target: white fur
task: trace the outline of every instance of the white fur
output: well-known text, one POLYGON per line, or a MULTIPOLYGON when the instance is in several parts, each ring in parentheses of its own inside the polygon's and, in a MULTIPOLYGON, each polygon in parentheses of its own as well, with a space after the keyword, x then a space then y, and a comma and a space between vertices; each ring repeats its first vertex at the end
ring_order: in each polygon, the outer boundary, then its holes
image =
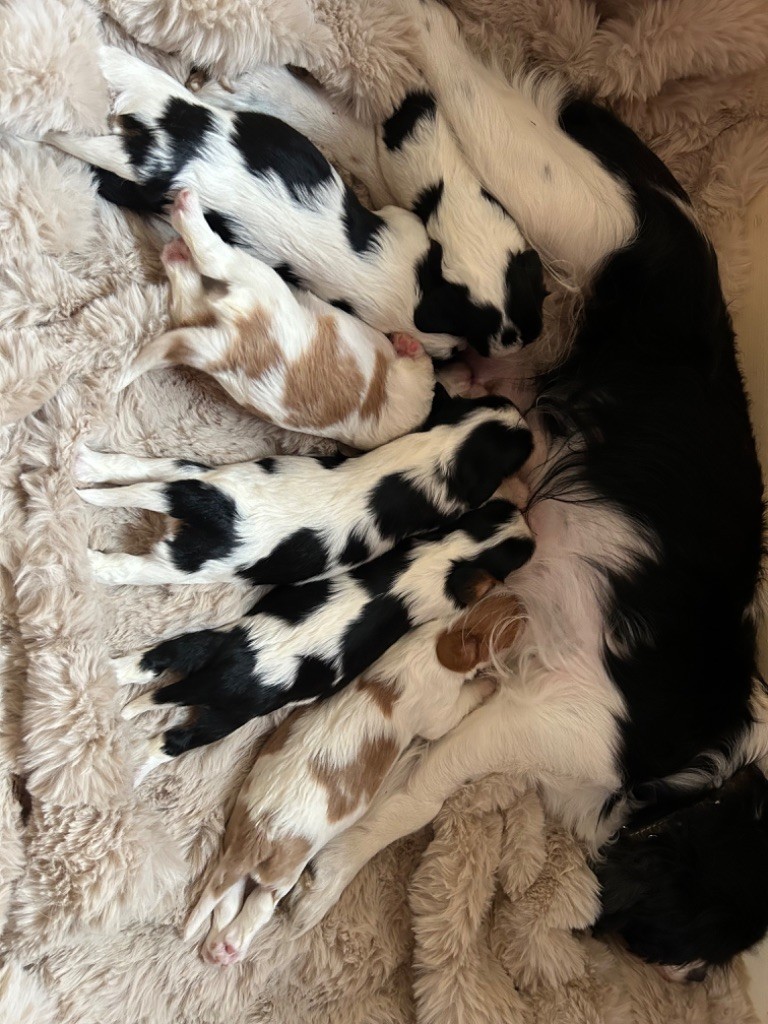
POLYGON ((208 226, 196 195, 188 190, 181 190, 173 206, 172 221, 187 247, 187 253, 172 242, 163 251, 163 261, 171 285, 171 318, 177 326, 145 347, 126 371, 121 382, 123 388, 150 369, 182 364, 209 372, 241 404, 281 426, 328 437, 362 449, 373 448, 422 424, 430 408, 434 379, 431 362, 414 338, 396 335, 394 347, 382 333, 304 291, 289 288, 272 268, 245 252, 224 243, 208 226), (243 349, 270 346, 279 348, 279 358, 257 375, 244 360, 243 349), (301 395, 288 387, 292 368, 309 360, 315 363, 311 373, 302 375, 301 395), (334 333, 339 376, 329 375, 328 339, 317 341, 321 331, 334 333), (375 409, 366 405, 369 389, 377 389, 376 373, 385 373, 383 403, 375 409), (233 361, 228 352, 252 322, 255 334, 233 361), (214 279, 225 286, 225 293, 206 292, 203 277, 214 279), (318 408, 335 409, 328 400, 335 394, 343 400, 337 412, 319 414, 318 408), (412 346, 412 354, 400 355, 397 345, 404 339, 412 346), (205 313, 214 321, 200 322, 205 313), (359 383, 349 381, 351 371, 359 383))
MULTIPOLYGON (((367 604, 370 596, 363 583, 346 571, 330 578, 330 597, 296 625, 264 612, 246 616, 237 623, 245 632, 251 649, 258 651, 257 675, 275 693, 276 707, 280 706, 281 695, 292 688, 300 658, 315 656, 336 667, 337 678, 341 678, 345 634, 367 604)), ((403 571, 396 576, 387 593, 398 599, 405 608, 412 628, 435 619, 444 618, 458 612, 457 602, 446 590, 446 579, 456 563, 477 558, 482 553, 504 541, 529 538, 529 532, 521 516, 509 505, 509 518, 483 540, 476 540, 461 529, 459 524, 449 535, 437 540, 416 542, 403 571)), ((125 683, 131 681, 127 676, 132 665, 137 671, 136 682, 146 678, 140 668, 142 654, 138 653, 122 662, 125 683)), ((128 705, 127 716, 133 717, 128 705)))
MULTIPOLYGON (((267 923, 281 897, 290 889, 311 857, 363 815, 372 797, 358 777, 366 771, 365 744, 389 743, 395 758, 417 735, 433 741, 449 731, 495 689, 487 678, 462 685, 479 671, 477 662, 465 671, 453 671, 443 666, 436 655, 436 641, 454 622, 431 622, 398 641, 365 675, 362 687, 352 686, 290 723, 286 744, 274 753, 268 751, 259 757, 237 796, 239 809, 247 821, 251 839, 258 836, 272 856, 279 856, 281 838, 301 837, 308 842, 308 851, 299 863, 291 862, 288 874, 277 883, 261 884, 258 861, 250 863, 248 873, 259 886, 241 908, 238 898, 246 878, 238 878, 223 894, 209 881, 185 925, 185 938, 191 938, 212 911, 219 907, 204 946, 204 958, 224 965, 240 961, 257 931, 267 923), (341 817, 333 816, 328 789, 312 768, 319 763, 332 775, 338 773, 337 784, 344 793, 350 810, 341 817), (393 701, 388 714, 365 690, 365 677, 391 689, 393 701), (357 778, 341 774, 350 764, 356 768, 357 778), (229 901, 222 910, 220 900, 229 901)), ((226 838, 218 865, 226 864, 228 852, 226 838)))
MULTIPOLYGON (((513 219, 482 195, 479 177, 469 165, 439 105, 433 117, 420 118, 413 133, 394 151, 386 147, 381 126, 373 130, 339 109, 330 97, 295 77, 287 69, 260 67, 230 82, 226 89, 214 81, 204 84, 197 95, 221 108, 235 110, 256 110, 276 116, 295 127, 326 152, 334 162, 354 173, 365 185, 374 202, 386 202, 389 195, 402 207, 412 210, 420 192, 439 181, 443 184, 442 198, 436 211, 426 224, 428 236, 441 244, 443 251, 442 273, 447 282, 466 286, 474 303, 494 306, 502 315, 502 328, 514 326, 514 318, 505 311, 505 273, 510 255, 529 248, 513 219)), ((508 353, 497 335, 491 345, 491 355, 508 353)))
POLYGON ((469 434, 483 423, 502 423, 516 430, 524 426, 518 410, 479 408, 454 425, 441 425, 397 440, 329 471, 312 458, 282 457, 271 472, 252 462, 210 469, 180 465, 172 459, 151 459, 100 453, 81 447, 74 470, 81 483, 109 481, 128 485, 79 491, 90 504, 106 507, 139 507, 165 513, 170 512, 165 481, 200 479, 232 500, 237 511, 233 549, 225 556, 205 562, 198 571, 184 571, 175 566, 169 540, 160 540, 148 555, 90 553, 96 578, 111 584, 203 583, 230 580, 292 536, 299 525, 318 531, 326 546, 330 568, 337 565, 350 535, 360 538, 373 558, 392 548, 393 540, 380 534, 369 504, 374 488, 384 477, 395 473, 413 483, 440 512, 447 515, 466 510, 447 491, 445 474, 469 434))
MULTIPOLYGON (((350 245, 344 229, 345 184, 334 170, 328 184, 314 191, 312 202, 297 203, 280 177, 272 172, 258 176, 251 174, 232 140, 233 114, 201 103, 177 81, 117 48, 104 47, 100 54, 101 67, 111 88, 115 91, 114 114, 134 113, 150 124, 156 124, 169 97, 175 96, 208 109, 216 127, 201 150, 174 177, 174 187, 194 189, 205 207, 225 215, 236 227, 238 243, 273 266, 286 263, 311 290, 324 300, 349 299, 361 319, 382 332, 406 331, 417 337, 432 355, 447 356, 458 343, 453 336, 423 334, 416 330, 412 317, 420 296, 415 269, 430 247, 426 231, 415 215, 393 206, 377 211, 385 224, 371 252, 357 253, 350 245)), ((137 176, 128 161, 119 135, 85 138, 56 134, 47 140, 67 152, 132 181, 137 176)), ((153 159, 147 174, 171 169, 162 141, 153 152, 153 159)))

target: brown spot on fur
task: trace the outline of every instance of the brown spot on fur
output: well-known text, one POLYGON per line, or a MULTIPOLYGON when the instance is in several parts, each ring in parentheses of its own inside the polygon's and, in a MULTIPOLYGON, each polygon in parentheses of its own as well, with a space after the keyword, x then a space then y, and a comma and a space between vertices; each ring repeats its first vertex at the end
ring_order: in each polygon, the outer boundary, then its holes
POLYGON ((169 342, 166 351, 166 360, 171 364, 186 365, 191 358, 194 345, 189 337, 178 331, 173 331, 169 336, 169 342))
POLYGON ((479 664, 489 660, 491 647, 500 652, 511 647, 520 630, 523 610, 518 600, 510 592, 498 591, 475 604, 462 615, 449 630, 439 636, 436 647, 436 655, 440 663, 450 671, 467 672, 479 664))
POLYGON ((363 741, 355 759, 342 766, 331 765, 315 756, 310 762, 310 770, 316 779, 327 791, 329 822, 336 823, 349 815, 364 801, 369 803, 380 786, 399 753, 399 746, 392 738, 384 736, 363 741))
POLYGON ((211 875, 209 885, 215 895, 220 896, 238 880, 249 875, 266 887, 278 887, 285 882, 291 882, 306 861, 312 849, 312 843, 304 836, 279 833, 270 814, 264 814, 254 821, 247 797, 240 791, 226 828, 223 853, 211 875))
POLYGON ((379 419, 383 409, 387 393, 387 379, 389 371, 390 362, 386 357, 383 351, 377 350, 375 358, 375 365, 368 389, 360 409, 360 414, 363 419, 379 419))
POLYGON ((310 346, 286 369, 284 399, 287 414, 286 425, 296 427, 322 429, 343 421, 358 408, 365 382, 353 356, 340 349, 336 319, 329 314, 318 317, 315 334, 310 346))
POLYGON ((296 721, 309 710, 309 705, 297 708, 282 721, 268 737, 266 741, 259 750, 258 756, 271 755, 280 752, 286 744, 290 736, 296 721))
POLYGON ((214 310, 207 307, 202 307, 198 312, 186 317, 177 324, 182 328, 210 328, 218 326, 219 322, 217 315, 214 310))
POLYGON ((220 359, 208 367, 209 372, 213 374, 224 372, 241 373, 252 379, 258 379, 281 364, 283 358, 280 346, 275 340, 272 328, 272 318, 263 306, 256 305, 247 316, 239 317, 235 322, 230 345, 220 359))
POLYGON ((394 705, 399 697, 399 689, 394 683, 373 677, 361 676, 356 685, 356 689, 370 697, 378 706, 385 718, 391 718, 394 705))

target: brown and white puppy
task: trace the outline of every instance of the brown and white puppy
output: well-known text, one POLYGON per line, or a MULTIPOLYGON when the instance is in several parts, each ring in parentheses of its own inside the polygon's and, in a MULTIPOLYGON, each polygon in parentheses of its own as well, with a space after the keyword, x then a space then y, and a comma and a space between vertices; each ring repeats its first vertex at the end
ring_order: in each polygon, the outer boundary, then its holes
POLYGON ((432 622, 405 636, 350 688, 321 704, 295 710, 267 740, 238 795, 227 826, 220 857, 211 868, 206 885, 186 924, 185 936, 190 939, 213 911, 213 923, 202 950, 203 959, 226 966, 241 960, 256 933, 270 920, 280 899, 292 888, 309 860, 333 838, 358 820, 365 812, 398 757, 417 735, 431 741, 443 736, 494 691, 493 681, 482 677, 468 683, 491 658, 491 651, 510 647, 518 629, 522 612, 513 595, 498 591, 454 619, 432 622), (257 885, 243 902, 249 879, 257 885))
POLYGON ((249 254, 226 244, 208 225, 196 195, 186 188, 176 195, 171 220, 181 237, 165 245, 162 258, 170 283, 172 329, 145 347, 127 370, 121 382, 123 387, 153 368, 187 365, 211 374, 238 403, 282 427, 332 438, 360 449, 372 449, 421 425, 429 412, 434 382, 433 366, 418 341, 406 334, 394 334, 392 342, 382 333, 307 292, 290 288, 274 270, 249 254))

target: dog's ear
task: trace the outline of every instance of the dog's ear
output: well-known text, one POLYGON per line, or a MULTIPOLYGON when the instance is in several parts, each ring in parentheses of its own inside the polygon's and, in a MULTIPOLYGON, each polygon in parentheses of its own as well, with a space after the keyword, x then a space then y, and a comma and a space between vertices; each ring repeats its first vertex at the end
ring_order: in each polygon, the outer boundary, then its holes
POLYGON ((533 446, 532 435, 526 426, 515 427, 497 422, 488 422, 479 425, 469 434, 455 453, 445 480, 452 494, 471 508, 476 507, 488 500, 503 480, 518 470, 530 456, 533 446))
POLYGON ((462 629, 458 623, 450 629, 443 632, 438 638, 436 644, 436 656, 441 665, 450 671, 463 673, 467 673, 477 666, 481 659, 479 644, 476 637, 462 629))
POLYGON ((543 324, 543 303, 548 293, 544 283, 542 262, 536 250, 529 249, 515 254, 510 254, 505 275, 505 310, 509 318, 515 325, 520 338, 524 344, 530 343, 540 334, 543 324))
POLYGON ((472 325, 471 315, 473 306, 466 287, 443 281, 438 285, 434 286, 425 292, 414 312, 414 324, 421 331, 428 333, 445 333, 465 337, 472 325))

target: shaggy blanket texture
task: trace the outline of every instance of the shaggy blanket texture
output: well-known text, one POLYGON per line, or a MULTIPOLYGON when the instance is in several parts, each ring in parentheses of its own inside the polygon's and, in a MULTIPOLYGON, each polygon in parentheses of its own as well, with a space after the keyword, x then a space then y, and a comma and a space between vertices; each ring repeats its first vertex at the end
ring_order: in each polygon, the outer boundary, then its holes
MULTIPOLYGON (((104 131, 109 99, 93 59, 100 37, 128 47, 183 79, 194 63, 231 75, 259 61, 303 65, 361 114, 375 113, 413 77, 408 19, 381 0, 0 0, 0 585, 2 589, 2 699, 0 719, 0 1020, 13 1024, 307 1024, 531 1022, 742 1024, 755 1019, 744 992, 741 965, 701 985, 677 986, 585 932, 599 907, 595 882, 574 839, 544 817, 537 795, 520 780, 496 775, 463 790, 443 809, 433 828, 384 852, 354 883, 325 923, 298 941, 279 915, 240 966, 222 971, 205 965, 176 932, 207 859, 217 846, 232 798, 271 722, 254 723, 219 745, 182 759, 132 790, 133 745, 142 723, 123 724, 108 658, 182 631, 225 623, 239 614, 249 598, 235 587, 100 588, 89 575, 86 545, 142 550, 158 525, 149 514, 85 508, 72 487, 71 462, 78 439, 106 449, 230 462, 275 452, 306 452, 321 445, 263 424, 232 404, 210 380, 185 371, 153 372, 117 398, 111 391, 121 366, 166 323, 166 288, 159 269, 157 232, 98 199, 86 167, 35 141, 47 130, 104 131)), ((525 59, 558 73, 610 104, 653 145, 693 195, 701 220, 717 243, 727 295, 737 304, 744 267, 742 208, 768 178, 768 8, 763 0, 452 0, 473 45, 510 70, 525 59)))

